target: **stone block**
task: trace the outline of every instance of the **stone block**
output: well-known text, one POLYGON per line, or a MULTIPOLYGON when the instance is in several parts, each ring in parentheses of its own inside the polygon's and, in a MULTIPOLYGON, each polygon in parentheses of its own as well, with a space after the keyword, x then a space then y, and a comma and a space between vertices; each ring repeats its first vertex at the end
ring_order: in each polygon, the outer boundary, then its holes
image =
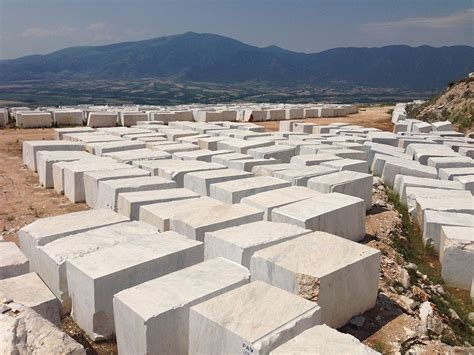
POLYGON ((114 296, 114 315, 117 338, 118 352, 126 354, 146 354, 150 353, 169 354, 186 354, 188 350, 189 324, 189 312, 191 307, 248 283, 250 276, 248 270, 243 267, 222 258, 216 258, 166 275, 120 292, 114 296))
POLYGON ((454 182, 459 182, 464 190, 469 191, 474 195, 474 173, 473 175, 459 176, 454 177, 454 182))
POLYGON ((52 140, 42 140, 38 141, 24 141, 22 146, 22 150, 23 162, 30 170, 35 171, 37 170, 37 166, 36 161, 37 153, 41 151, 84 151, 84 144, 72 142, 52 140))
POLYGON ((218 183, 228 181, 243 179, 252 177, 251 173, 233 169, 221 169, 217 170, 200 171, 189 173, 184 176, 183 183, 184 187, 197 193, 203 196, 210 196, 210 189, 212 185, 218 183))
POLYGON ((296 168, 285 170, 276 171, 273 176, 280 179, 285 180, 289 182, 294 186, 307 186, 307 182, 310 178, 318 176, 332 173, 337 172, 337 169, 321 166, 316 165, 314 166, 303 166, 296 168))
POLYGON ((151 235, 128 242, 118 244, 83 256, 67 259, 67 270, 68 286, 72 301, 73 317, 76 323, 94 340, 98 340, 109 337, 115 333, 113 307, 113 295, 126 289, 203 261, 203 244, 186 238, 174 232, 167 232, 159 234, 151 235))
POLYGON ((127 127, 129 127, 137 124, 138 121, 146 121, 148 118, 147 114, 142 112, 120 112, 119 115, 119 121, 120 125, 127 127))
POLYGON ((313 127, 317 126, 316 125, 316 124, 311 123, 307 123, 301 122, 303 123, 295 123, 293 127, 293 131, 299 133, 303 133, 312 134, 313 132, 313 127))
POLYGON ((66 110, 56 111, 56 110, 52 112, 53 120, 53 122, 58 126, 81 126, 84 124, 83 119, 83 111, 81 110, 66 110))
POLYGON ((87 126, 92 127, 115 127, 117 124, 118 117, 117 113, 109 112, 90 112, 88 115, 87 126))
POLYGON ((330 193, 328 194, 319 194, 311 198, 276 208, 272 210, 272 221, 288 223, 292 224, 315 231, 322 231, 340 236, 340 237, 354 241, 359 241, 363 239, 365 235, 365 201, 359 198, 338 193, 330 193))
POLYGON ((10 310, 0 313, 0 348, 4 354, 30 354, 34 353, 51 354, 63 354, 86 355, 86 351, 83 346, 78 343, 50 322, 33 310, 18 303, 10 303, 3 306, 10 310))
POLYGON ((320 324, 321 320, 321 309, 317 304, 303 299, 275 287, 256 281, 223 294, 191 307, 189 317, 189 354, 207 354, 211 355, 240 353, 249 354, 267 354, 272 350, 307 329, 320 324))
POLYGON ((175 201, 159 203, 141 206, 139 211, 140 221, 145 222, 154 226, 161 232, 170 230, 171 220, 177 215, 185 213, 191 213, 195 210, 215 206, 223 205, 223 203, 217 200, 204 196, 203 197, 184 199, 175 201))
POLYGON ((78 257, 83 257, 88 254, 96 252, 102 249, 109 248, 115 245, 151 236, 158 237, 158 233, 154 227, 145 223, 134 221, 99 228, 61 238, 39 247, 36 257, 37 265, 37 273, 62 304, 63 309, 63 313, 68 313, 71 309, 71 299, 69 293, 67 275, 67 267, 66 260, 78 257))
POLYGON ((287 170, 293 168, 295 165, 287 163, 283 163, 285 164, 279 164, 261 165, 257 165, 252 168, 252 174, 256 176, 273 176, 273 174, 277 171, 283 170, 287 170))
POLYGON ((141 160, 154 160, 169 159, 171 158, 171 154, 161 151, 157 151, 149 149, 136 149, 136 150, 108 153, 103 156, 109 157, 121 163, 130 164, 134 161, 141 160))
POLYGON ((204 241, 205 232, 210 232, 230 227, 262 220, 263 212, 253 207, 242 204, 229 205, 225 204, 201 208, 193 211, 194 213, 190 214, 185 212, 175 215, 171 221, 171 229, 189 238, 200 241, 204 241))
POLYGON ((17 276, 28 273, 29 271, 29 261, 14 242, 0 242, 0 280, 17 276))
POLYGON ((311 232, 310 230, 289 224, 264 221, 249 223, 238 226, 206 233, 205 236, 205 259, 208 260, 218 257, 222 257, 242 265, 249 269, 252 255, 257 251, 311 232))
POLYGON ((291 158, 291 164, 293 164, 301 166, 307 166, 320 165, 321 163, 344 159, 339 157, 332 154, 321 153, 313 154, 298 155, 291 158))
POLYGON ((449 121, 438 121, 440 122, 435 122, 431 123, 432 129, 435 131, 454 131, 454 128, 451 122, 449 121))
POLYGON ((147 148, 145 142, 135 141, 130 141, 122 140, 124 141, 108 142, 94 143, 86 144, 86 150, 91 153, 96 155, 101 156, 107 153, 109 153, 132 150, 141 149, 147 148))
POLYGON ((217 144, 219 142, 227 139, 229 138, 225 137, 218 136, 216 137, 202 138, 198 140, 198 145, 200 149, 216 150, 218 149, 217 144))
POLYGON ((272 210, 276 208, 300 201, 319 195, 319 193, 305 187, 297 186, 291 186, 289 187, 281 188, 251 195, 242 199, 242 203, 259 209, 264 211, 263 219, 270 221, 272 220, 272 210))
POLYGON ((442 268, 441 275, 446 284, 452 287, 458 287, 466 290, 470 290, 474 274, 474 227, 444 226, 441 229, 440 254, 440 259, 442 268))
POLYGON ((416 200, 417 204, 416 209, 416 216, 419 226, 422 226, 424 223, 424 215, 426 211, 431 210, 444 211, 448 212, 463 213, 471 215, 474 215, 474 198, 470 199, 462 198, 454 198, 436 199, 420 197, 416 200))
POLYGON ((438 170, 442 168, 457 168, 470 167, 474 167, 474 160, 470 158, 460 156, 456 157, 432 157, 428 159, 427 164, 429 166, 435 167, 438 170))
MULTIPOLYGON (((463 199, 463 198, 471 200, 472 195, 469 191, 461 190, 454 190, 437 188, 417 187, 406 187, 405 192, 406 196, 406 206, 408 207, 408 211, 413 214, 416 214, 416 201, 420 198, 444 199, 449 198, 463 199)), ((405 203, 403 200, 402 203, 405 203)))
POLYGON ((474 175, 474 167, 466 167, 462 168, 443 168, 439 169, 439 178, 442 180, 452 180, 456 177, 472 175, 474 175))
POLYGON ((350 171, 354 172, 365 173, 365 174, 369 172, 368 165, 367 161, 363 160, 349 159, 341 159, 339 160, 334 160, 321 163, 320 165, 336 169, 339 171, 350 171))
POLYGON ((420 122, 418 123, 413 123, 411 131, 419 133, 428 133, 432 131, 432 127, 430 123, 424 122, 420 122))
POLYGON ((366 211, 372 207, 372 196, 373 176, 369 174, 361 173, 350 171, 342 171, 334 173, 312 178, 308 180, 308 188, 325 194, 335 192, 360 198, 364 200, 366 211))
POLYGON ((55 296, 38 276, 36 273, 27 273, 25 274, 0 280, 0 300, 11 299, 13 302, 21 304, 32 309, 40 315, 52 323, 58 325, 60 322, 60 304, 58 300, 55 296))
POLYGON ((145 205, 168 202, 199 197, 198 193, 182 188, 166 188, 168 189, 144 191, 126 192, 119 194, 117 202, 117 209, 118 213, 133 220, 140 220, 140 207, 145 205))
POLYGON ((381 177, 385 184, 386 184, 390 187, 394 187, 395 179, 396 175, 407 175, 411 176, 428 178, 432 178, 436 179, 438 174, 435 168, 422 165, 416 162, 412 162, 408 160, 395 158, 390 158, 392 159, 386 161, 383 169, 381 177))
POLYGON ((227 166, 230 161, 237 160, 248 160, 253 158, 250 155, 238 153, 227 153, 229 154, 225 154, 214 156, 211 159, 212 163, 219 164, 226 166, 227 166))
POLYGON ((131 168, 111 170, 100 170, 89 172, 84 173, 85 200, 87 205, 92 208, 98 208, 98 197, 99 183, 103 181, 119 180, 128 178, 132 178, 149 176, 150 172, 142 169, 129 167, 131 168))
POLYGON ((89 127, 75 127, 71 128, 58 128, 54 129, 54 137, 56 140, 60 140, 64 139, 64 135, 66 134, 77 133, 92 133, 96 131, 93 128, 89 127))
POLYGON ((453 181, 438 180, 433 178, 422 178, 413 176, 403 175, 396 175, 393 191, 397 193, 401 202, 406 204, 406 187, 418 187, 435 188, 457 190, 461 190, 463 189, 461 184, 457 182, 453 181))
POLYGON ((173 154, 173 158, 175 159, 188 160, 194 160, 198 161, 211 162, 213 156, 232 153, 234 152, 230 150, 217 150, 213 151, 205 149, 200 149, 198 150, 187 152, 178 152, 173 154))
POLYGON ((17 112, 16 117, 16 126, 24 128, 45 128, 52 127, 52 118, 51 113, 47 112, 29 111, 31 112, 17 112))
POLYGON ((469 157, 470 158, 474 158, 474 146, 469 146, 471 147, 460 147, 458 151, 461 156, 469 157))
POLYGON ((63 137, 65 141, 79 142, 86 143, 84 144, 91 143, 108 142, 123 141, 120 137, 105 133, 105 132, 96 131, 92 133, 72 133, 64 134, 63 137))
POLYGON ((63 172, 64 178, 64 194, 72 203, 83 202, 85 201, 84 173, 87 172, 102 170, 112 170, 128 168, 130 165, 113 162, 115 163, 104 163, 101 161, 94 162, 90 161, 86 164, 71 162, 65 164, 63 172))
POLYGON ((314 232, 255 252, 251 260, 251 269, 252 281, 260 280, 281 288, 309 300, 317 302, 321 307, 322 322, 332 327, 337 328, 343 326, 353 317, 361 314, 374 307, 377 299, 381 256, 380 251, 324 232, 314 232))
POLYGON ((256 159, 275 159, 280 161, 283 163, 289 163, 291 159, 295 154, 295 148, 293 147, 282 145, 278 144, 280 145, 276 145, 265 147, 249 149, 247 153, 256 159))
POLYGON ((37 160, 36 164, 40 185, 46 188, 50 188, 54 187, 53 172, 53 164, 60 162, 67 162, 79 160, 84 159, 92 159, 97 158, 86 152, 80 151, 39 151, 37 154, 37 160))
POLYGON ((199 147, 193 144, 187 143, 179 143, 165 144, 161 144, 157 145, 156 142, 147 145, 150 149, 162 151, 166 152, 170 154, 176 153, 179 152, 183 152, 194 151, 199 149, 199 147))
POLYGON ((255 159, 251 158, 253 159, 239 159, 228 161, 226 164, 226 166, 232 169, 243 171, 251 172, 255 167, 260 166, 264 166, 280 164, 282 162, 281 161, 273 159, 255 159))
POLYGON ((274 145, 274 142, 270 141, 247 140, 239 139, 234 139, 230 138, 228 139, 217 142, 218 149, 226 150, 226 149, 235 151, 236 153, 247 154, 248 149, 251 149, 270 146, 274 145))
POLYGON ((93 229, 128 221, 128 219, 110 210, 98 209, 65 214, 53 217, 41 218, 20 229, 18 233, 19 237, 20 247, 22 251, 30 261, 30 271, 36 271, 38 258, 37 255, 38 251, 38 247, 43 246, 55 240, 71 235, 84 232, 93 229))
POLYGON ((423 239, 424 243, 433 246, 436 252, 440 252, 441 228, 443 226, 463 226, 474 227, 474 217, 469 214, 432 210, 428 210, 424 212, 423 226, 421 226, 423 234, 423 239))
POLYGON ((279 179, 266 176, 258 176, 212 184, 210 188, 210 197, 211 197, 228 204, 238 203, 245 197, 253 195, 257 193, 268 191, 290 186, 289 182, 279 179))
POLYGON ((380 353, 370 348, 362 343, 356 338, 349 334, 342 333, 324 324, 316 326, 305 331, 277 348, 270 353, 272 355, 289 355, 312 354, 341 354, 364 355, 376 355, 380 353))

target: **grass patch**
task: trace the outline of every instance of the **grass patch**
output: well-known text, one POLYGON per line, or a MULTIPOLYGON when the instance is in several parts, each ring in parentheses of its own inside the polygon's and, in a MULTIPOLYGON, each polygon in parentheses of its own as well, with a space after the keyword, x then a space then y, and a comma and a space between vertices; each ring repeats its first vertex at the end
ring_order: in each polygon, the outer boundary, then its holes
MULTIPOLYGON (((442 285, 445 291, 443 296, 432 295, 430 300, 434 303, 440 313, 450 319, 450 309, 454 310, 462 320, 460 321, 450 321, 450 325, 457 338, 455 339, 443 338, 447 344, 463 345, 465 340, 474 345, 474 335, 470 327, 468 319, 468 313, 474 311, 474 308, 471 303, 469 292, 451 288, 446 286, 441 276, 441 265, 438 257, 432 247, 425 247, 422 239, 422 235, 416 223, 412 223, 406 206, 401 203, 397 194, 392 191, 388 191, 388 198, 402 216, 402 224, 406 239, 393 238, 394 246, 397 251, 402 254, 406 261, 416 264, 420 273, 427 275, 432 282, 442 285)), ((413 282, 417 281, 419 277, 415 270, 408 270, 410 277, 413 282)))

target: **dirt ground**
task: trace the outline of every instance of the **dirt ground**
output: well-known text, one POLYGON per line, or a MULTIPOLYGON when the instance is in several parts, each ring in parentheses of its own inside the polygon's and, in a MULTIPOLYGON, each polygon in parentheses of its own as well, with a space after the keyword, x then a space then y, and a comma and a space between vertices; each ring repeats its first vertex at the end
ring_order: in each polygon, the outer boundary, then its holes
MULTIPOLYGON (((321 118, 305 119, 305 123, 313 123, 319 125, 328 125, 337 122, 349 123, 366 127, 378 128, 384 131, 393 132, 393 125, 391 121, 391 113, 389 113, 393 106, 372 106, 365 108, 360 108, 359 113, 344 117, 326 118, 321 118)), ((254 122, 257 124, 263 126, 270 131, 279 131, 279 121, 270 121, 268 122, 254 122)))

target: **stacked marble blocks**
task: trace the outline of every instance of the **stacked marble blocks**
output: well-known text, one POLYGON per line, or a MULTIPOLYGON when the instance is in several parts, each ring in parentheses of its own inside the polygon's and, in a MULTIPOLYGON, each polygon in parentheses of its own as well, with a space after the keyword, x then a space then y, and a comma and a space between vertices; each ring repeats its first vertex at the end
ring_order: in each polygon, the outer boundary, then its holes
POLYGON ((253 280, 261 280, 312 301, 316 301, 321 306, 322 322, 336 328, 344 325, 353 317, 373 308, 377 299, 381 255, 380 251, 324 232, 314 232, 255 252, 251 258, 250 269, 253 280))
POLYGON ((207 354, 212 355, 236 353, 251 354, 266 354, 295 336, 312 327, 321 324, 321 309, 316 303, 305 300, 279 288, 267 284, 263 282, 256 281, 191 307, 189 317, 189 354, 207 354))

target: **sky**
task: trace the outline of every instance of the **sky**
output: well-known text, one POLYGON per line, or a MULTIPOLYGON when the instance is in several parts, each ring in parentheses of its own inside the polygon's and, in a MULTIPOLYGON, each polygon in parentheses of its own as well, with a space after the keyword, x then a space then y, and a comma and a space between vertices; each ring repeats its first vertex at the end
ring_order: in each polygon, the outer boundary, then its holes
POLYGON ((34 54, 44 54, 67 47, 87 45, 98 45, 146 39, 187 32, 212 33, 230 37, 252 45, 262 47, 273 45, 300 52, 317 52, 337 47, 378 47, 395 44, 443 46, 456 45, 474 45, 474 0, 261 0, 68 0, 0 0, 0 59, 9 59, 34 54))

